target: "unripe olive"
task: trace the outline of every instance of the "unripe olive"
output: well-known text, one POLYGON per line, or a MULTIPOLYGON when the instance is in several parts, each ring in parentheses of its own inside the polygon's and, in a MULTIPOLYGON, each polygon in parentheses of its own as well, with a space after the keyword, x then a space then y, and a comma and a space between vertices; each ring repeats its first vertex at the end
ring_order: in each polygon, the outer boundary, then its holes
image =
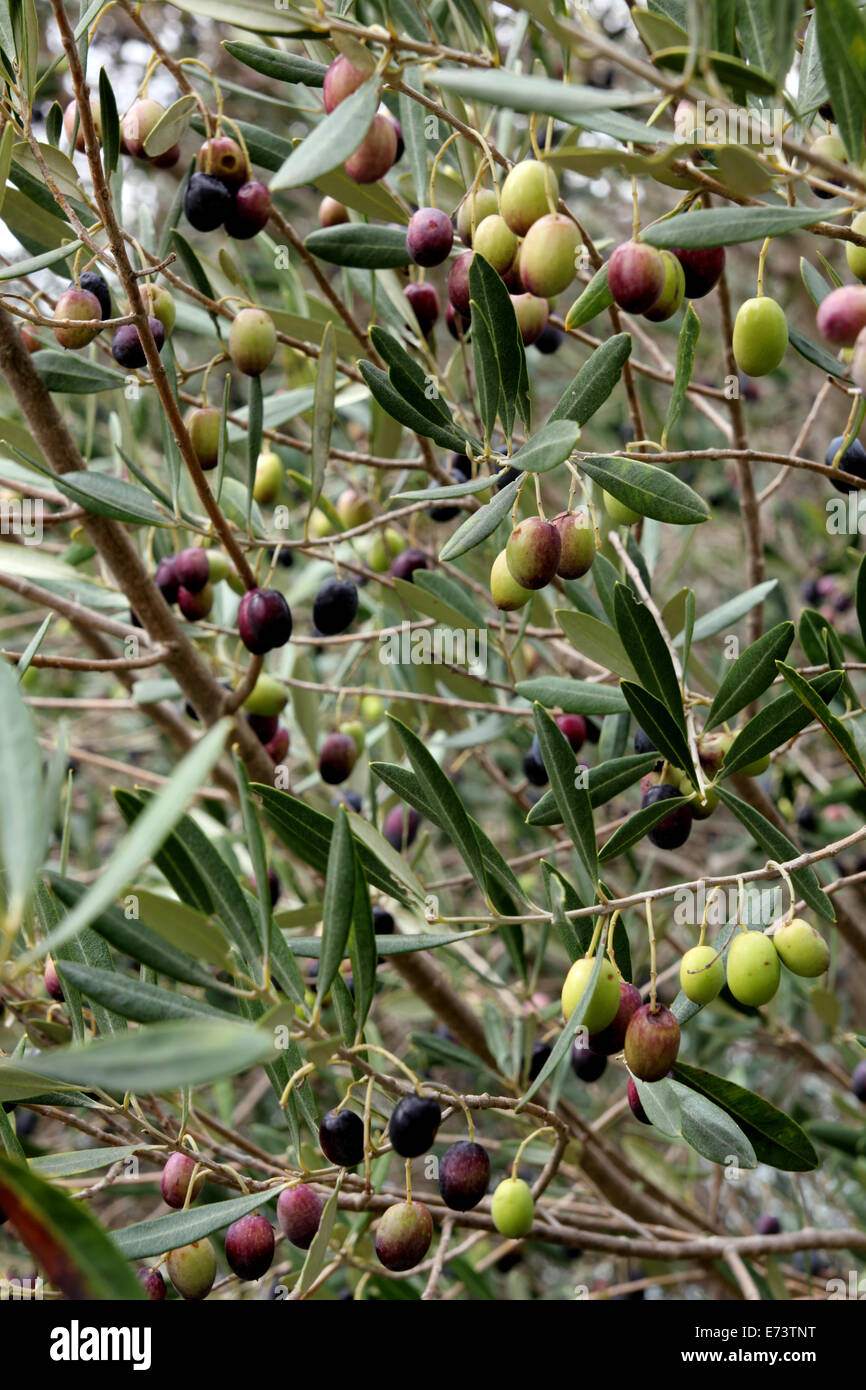
POLYGON ((491 1204, 491 1214, 494 1224, 501 1235, 511 1239, 517 1239, 526 1235, 531 1228, 534 1217, 534 1202, 530 1186, 521 1178, 508 1178, 501 1181, 494 1192, 491 1204))
POLYGON ((321 539, 334 534, 335 527, 329 516, 321 508, 315 508, 310 515, 309 524, 309 535, 315 538, 321 539))
POLYGON ((272 450, 267 450, 259 454, 256 465, 253 492, 254 500, 263 506, 273 505, 278 499, 283 484, 283 464, 278 454, 272 450))
POLYGON ((602 495, 605 508, 612 521, 619 525, 632 525, 641 519, 641 514, 635 511, 605 490, 602 495))
POLYGON ((531 345, 537 341, 546 327, 549 315, 549 306, 546 299, 529 293, 510 295, 522 340, 525 346, 531 345))
POLYGON ((344 164, 344 171, 355 183, 364 184, 376 182, 384 176, 395 162, 397 151, 397 137, 393 123, 387 115, 377 114, 374 118, 366 135, 360 145, 344 164))
POLYGON ((367 498, 363 497, 353 488, 346 488, 340 495, 336 504, 336 511, 346 530, 354 529, 372 520, 374 513, 370 502, 367 498))
POLYGON ((248 713, 260 716, 276 716, 281 713, 288 701, 289 695, 288 689, 280 682, 267 674, 260 674, 253 689, 244 703, 244 708, 248 713))
MULTIPOLYGON (((848 164, 847 153, 843 142, 838 134, 828 133, 818 137, 813 143, 812 150, 831 160, 840 164, 848 164)), ((825 182, 831 184, 833 188, 840 188, 844 185, 831 177, 829 172, 821 166, 813 165, 809 167, 811 173, 825 182)), ((816 188, 812 190, 816 197, 823 199, 831 199, 834 195, 832 191, 816 188)))
POLYGON ((176 305, 173 297, 166 287, 153 284, 147 284, 142 287, 142 294, 149 316, 155 318, 163 324, 166 337, 171 336, 176 320, 176 305))
POLYGON ((532 591, 519 585, 514 579, 509 570, 505 549, 496 556, 491 569, 490 586, 492 600, 497 608, 505 612, 515 611, 523 607, 532 597, 532 591))
POLYGON ((822 336, 836 347, 852 347, 866 324, 866 285, 845 285, 832 290, 821 302, 817 310, 816 325, 822 336))
MULTIPOLYGON (((620 1004, 620 977, 615 967, 606 959, 602 964, 599 976, 590 1000, 583 1014, 582 1022, 590 1036, 599 1033, 610 1025, 617 1014, 620 1004)), ((586 957, 577 960, 572 964, 562 988, 561 1000, 563 1016, 566 1021, 570 1018, 584 991, 595 964, 593 957, 586 957)))
POLYGON ((824 974, 830 963, 830 950, 824 938, 805 920, 796 917, 774 933, 772 941, 783 964, 793 973, 801 977, 814 978, 824 974))
POLYGON ((366 731, 363 723, 358 719, 341 722, 339 726, 339 732, 351 738, 355 744, 359 757, 363 752, 365 747, 366 731))
POLYGON ((662 1079, 673 1066, 679 1051, 680 1031, 678 1022, 671 1010, 661 1005, 644 1004, 635 1011, 627 1027, 624 1045, 625 1060, 632 1074, 640 1080, 652 1082, 662 1079))
POLYGON ((554 517, 553 524, 559 534, 561 549, 560 558, 556 573, 560 578, 572 580, 579 578, 588 572, 594 561, 596 552, 594 527, 588 513, 584 508, 574 513, 564 512, 554 517))
MULTIPOLYGON (((570 218, 558 213, 547 213, 532 224, 520 249, 520 274, 523 285, 528 292, 547 299, 554 297, 570 285, 576 273, 576 256, 581 239, 577 226, 570 218)), ((480 249, 476 236, 476 251, 480 249)))
POLYGON ((658 298, 649 309, 645 311, 644 317, 653 322, 659 322, 667 320, 677 312, 683 301, 685 293, 685 276, 682 264, 672 252, 663 249, 661 253, 665 269, 665 277, 662 290, 658 298))
POLYGON ((728 951, 727 964, 727 984, 732 994, 739 1002, 749 1006, 758 1007, 770 1001, 777 992, 781 975, 780 959, 772 939, 759 931, 741 932, 735 937, 728 951))
POLYGON ((276 352, 277 340, 276 331, 273 321, 265 311, 259 308, 249 307, 240 310, 233 320, 229 336, 229 355, 240 371, 249 376, 260 376, 271 363, 276 352))
POLYGON ((458 235, 465 245, 471 247, 473 243, 472 226, 474 221, 476 231, 485 218, 498 213, 499 207, 496 195, 493 190, 480 188, 465 197, 457 209, 457 227, 458 235))
MULTIPOLYGON (((850 271, 860 280, 866 282, 866 248, 857 246, 850 242, 845 242, 845 252, 847 261, 850 271)), ((866 211, 861 211, 854 216, 850 228, 861 235, 866 235, 866 211)))
POLYGON ((214 1247, 208 1238, 203 1239, 178 1248, 170 1252, 167 1262, 168 1272, 175 1288, 182 1298, 189 1301, 201 1301, 210 1292, 215 1278, 217 1265, 214 1247))
MULTIPOLYGON (((704 803, 697 799, 690 802, 692 818, 698 820, 703 820, 710 817, 718 805, 719 799, 718 794, 710 788, 706 790, 704 803)), ((679 791, 682 796, 691 796, 694 790, 691 782, 687 776, 683 775, 679 782, 679 791)))
POLYGON ((533 590, 544 588, 555 577, 561 554, 561 543, 559 533, 555 526, 539 517, 532 517, 519 523, 510 536, 505 549, 507 566, 515 582, 523 588, 533 590))
POLYGON ((725 982, 725 970, 723 960, 711 946, 694 946, 684 954, 680 967, 680 985, 689 1000, 700 1005, 708 1004, 718 995, 725 982))
POLYGON ((733 351, 738 368, 748 376, 762 376, 775 370, 784 358, 788 343, 788 328, 784 311, 776 301, 766 296, 760 296, 745 301, 737 312, 733 332, 733 351))
POLYGON ((500 212, 511 229, 517 236, 524 236, 535 222, 555 208, 558 197, 558 180, 552 168, 543 162, 532 160, 525 160, 512 167, 502 184, 500 200, 500 212))
POLYGON ((393 559, 405 550, 405 542, 399 532, 394 527, 386 527, 384 533, 377 534, 371 543, 366 558, 369 566, 375 573, 383 573, 389 569, 393 559))
POLYGON ((508 270, 514 260, 518 247, 518 239, 500 214, 495 213, 486 217, 477 225, 473 242, 473 250, 484 257, 498 273, 503 274, 508 270))
POLYGON ((218 463, 220 439, 222 424, 222 412, 216 408, 207 406, 192 409, 186 418, 186 425, 192 447, 202 469, 206 471, 212 470, 218 463))
POLYGON ((634 241, 619 244, 611 254, 607 269, 608 286, 618 306, 628 312, 642 315, 655 304, 665 287, 666 265, 660 251, 646 243, 634 241))

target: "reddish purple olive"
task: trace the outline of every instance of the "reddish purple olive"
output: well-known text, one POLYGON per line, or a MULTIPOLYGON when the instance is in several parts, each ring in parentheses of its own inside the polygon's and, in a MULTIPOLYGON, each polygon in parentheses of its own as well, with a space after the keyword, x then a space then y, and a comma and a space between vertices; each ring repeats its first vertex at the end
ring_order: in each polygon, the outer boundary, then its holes
POLYGON ((201 144, 197 158, 197 169, 203 174, 217 178, 230 187, 239 187, 249 179, 249 167, 240 144, 229 136, 218 136, 201 144))
POLYGON ((43 979, 46 990, 49 996, 57 1002, 64 1002, 64 996, 63 989, 54 963, 50 955, 46 960, 43 979))
POLYGON ((470 326, 471 316, 455 310, 454 305, 449 301, 446 307, 445 321, 448 332, 458 342, 465 338, 470 326))
POLYGON ((674 248, 673 253, 682 265, 685 278, 685 298, 695 299, 704 297, 711 292, 720 279, 725 267, 726 257, 725 246, 710 248, 674 248))
POLYGON ((656 302, 663 290, 665 281, 665 263, 659 251, 646 243, 630 241, 621 244, 614 249, 608 262, 608 286, 618 306, 629 313, 643 314, 656 302))
POLYGON ((352 1111, 347 1110, 335 1111, 327 1112, 319 1124, 319 1143, 325 1157, 334 1165, 346 1168, 353 1168, 364 1160, 364 1124, 360 1117, 352 1111))
POLYGON ((262 1214, 252 1212, 238 1219, 227 1228, 225 1239, 225 1252, 228 1265, 240 1279, 252 1281, 261 1278, 270 1267, 273 1261, 275 1242, 272 1226, 262 1214))
MULTIPOLYGON (((141 369, 147 365, 147 359, 138 328, 133 322, 118 327, 115 332, 111 348, 112 354, 119 365, 129 370, 141 369)), ((148 317, 148 323, 157 351, 161 352, 165 342, 165 330, 161 321, 154 317, 148 317)))
POLYGON ((140 1280, 146 1294, 146 1298, 150 1301, 164 1301, 166 1297, 166 1283, 159 1269, 149 1269, 140 1271, 140 1280))
POLYGON ((632 1016, 642 1004, 642 997, 639 989, 627 982, 620 980, 620 997, 617 1012, 612 1020, 605 1028, 589 1037, 589 1045, 595 1053, 607 1056, 615 1055, 623 1050, 627 1028, 632 1016))
POLYGON ((277 343, 276 330, 272 319, 264 310, 253 307, 240 309, 233 321, 229 336, 229 354, 236 367, 246 375, 255 377, 262 374, 274 359, 277 343))
POLYGON ((832 290, 821 302, 817 309, 816 323, 818 330, 824 338, 836 347, 853 347, 861 331, 866 325, 866 285, 845 285, 832 290))
MULTIPOLYGON (((175 1209, 182 1209, 186 1203, 191 1179, 197 1164, 197 1159, 187 1153, 175 1152, 169 1156, 164 1166, 160 1184, 162 1196, 166 1204, 175 1209)), ((190 1201, 194 1201, 202 1189, 205 1179, 204 1171, 200 1169, 195 1179, 190 1201)))
POLYGON ((781 1232, 781 1224, 776 1216, 769 1214, 763 1214, 758 1219, 755 1225, 755 1230, 757 1234, 764 1235, 775 1235, 781 1232))
POLYGON ((467 1141, 460 1141, 448 1147, 439 1162, 438 1187, 443 1200, 451 1210, 464 1212, 475 1208, 486 1194, 489 1186, 491 1168, 488 1153, 479 1143, 467 1141))
POLYGON ((358 756, 358 750, 354 739, 349 735, 337 732, 328 735, 323 742, 319 755, 318 768, 322 780, 330 785, 336 785, 346 780, 351 774, 358 756))
POLYGON ((406 580, 412 583, 415 572, 420 569, 425 569, 429 567, 428 559, 420 550, 409 548, 400 553, 394 560, 389 569, 389 574, 392 578, 406 580))
POLYGON ((416 317, 422 336, 428 337, 439 318, 440 310, 439 296, 434 286, 426 281, 421 282, 412 282, 405 287, 404 293, 416 317))
POLYGON ((574 752, 578 752, 586 740, 587 726, 585 718, 580 715, 567 714, 557 717, 555 722, 560 730, 565 736, 574 752))
POLYGON ((555 577, 561 554, 561 543, 558 528, 539 517, 531 517, 519 523, 512 533, 506 545, 506 562, 510 573, 515 582, 524 589, 537 590, 544 588, 555 577))
POLYGON ((424 207, 416 211, 410 219, 407 230, 407 250, 412 260, 419 266, 428 267, 438 266, 447 259, 453 244, 453 227, 450 217, 438 208, 424 207))
POLYGON ((100 302, 94 293, 87 289, 69 288, 58 298, 54 313, 54 320, 73 320, 73 323, 63 324, 58 322, 54 329, 55 338, 61 347, 68 350, 77 350, 89 344, 101 332, 102 314, 100 302))
POLYGON ((234 239, 241 240, 251 239, 264 229, 271 215, 272 207, 269 189, 258 180, 251 180, 242 184, 236 192, 233 205, 225 218, 225 229, 227 234, 234 239))
POLYGON ((285 645, 290 639, 293 625, 291 612, 285 598, 278 590, 258 588, 245 592, 240 604, 238 615, 238 628, 241 639, 248 650, 254 654, 261 655, 285 645))
POLYGON ((412 1269, 423 1260, 431 1244, 433 1232, 433 1223, 431 1213, 427 1207, 417 1202, 394 1203, 379 1220, 375 1240, 375 1248, 378 1259, 387 1269, 397 1272, 412 1269))
POLYGON ((340 54, 333 61, 328 68, 324 78, 323 89, 323 99, 326 112, 330 113, 368 79, 370 74, 361 69, 356 68, 344 55, 340 54))
POLYGON ((388 1135, 394 1151, 403 1158, 414 1158, 426 1153, 433 1145, 441 1119, 441 1109, 437 1101, 431 1097, 415 1095, 403 1096, 397 1104, 389 1120, 388 1135))
MULTIPOLYGON (((79 116, 77 101, 71 100, 65 108, 63 116, 63 132, 67 139, 71 143, 75 134, 75 150, 80 153, 85 153, 85 139, 79 116)), ((97 140, 101 141, 101 104, 98 96, 91 96, 89 104, 91 117, 95 130, 97 140)))
POLYGON ((277 734, 279 726, 279 715, 264 715, 253 713, 247 713, 247 722, 261 743, 266 744, 277 734))
POLYGON ((174 568, 178 583, 190 593, 195 594, 200 592, 210 580, 210 564, 207 551, 200 547, 190 547, 178 553, 174 558, 174 568))
POLYGON ((290 744, 290 732, 285 726, 280 726, 272 737, 264 744, 265 750, 275 764, 279 764, 283 762, 289 750, 290 744))
POLYGON ((470 301, 469 272, 473 257, 473 252, 464 252, 453 261, 448 275, 447 286, 448 298, 456 314, 468 319, 471 313, 470 301))
POLYGON ((576 512, 563 512, 554 517, 552 523, 558 533, 560 540, 560 557, 556 573, 562 579, 578 579, 589 571, 595 559, 596 549, 594 527, 587 511, 580 510, 576 512))
POLYGON ((850 1088, 855 1097, 860 1101, 866 1103, 866 1057, 857 1064, 851 1077, 850 1088))
POLYGON ((345 162, 343 168, 347 176, 358 184, 366 184, 376 182, 386 174, 395 162, 397 150, 397 138, 393 123, 387 115, 377 114, 374 118, 366 135, 356 150, 345 162))
POLYGON ((382 828, 382 835, 394 849, 399 850, 410 847, 417 835, 421 819, 420 813, 413 807, 406 807, 399 805, 392 808, 385 817, 382 828))
POLYGON ((299 1184, 295 1187, 284 1189, 280 1194, 277 1204, 277 1217, 279 1225, 286 1239, 297 1248, 305 1250, 309 1248, 319 1228, 324 1205, 322 1198, 307 1184, 299 1184))
POLYGON ((179 608, 183 616, 190 622, 200 621, 207 617, 212 609, 214 598, 214 592, 212 583, 208 583, 199 591, 193 594, 183 586, 179 587, 177 600, 179 608))
POLYGON ((680 1029, 676 1018, 670 1009, 658 1004, 654 1007, 649 1003, 640 1006, 632 1016, 627 1027, 624 1047, 625 1059, 629 1069, 636 1078, 648 1082, 658 1081, 667 1075, 677 1058, 680 1042, 680 1029))
POLYGON ((158 565, 154 577, 157 586, 168 604, 172 605, 177 601, 179 585, 179 580, 176 567, 176 556, 163 558, 158 565))
POLYGON ((642 1105, 635 1081, 632 1077, 629 1077, 627 1089, 628 1104, 635 1118, 643 1124, 648 1125, 652 1123, 646 1113, 642 1105))

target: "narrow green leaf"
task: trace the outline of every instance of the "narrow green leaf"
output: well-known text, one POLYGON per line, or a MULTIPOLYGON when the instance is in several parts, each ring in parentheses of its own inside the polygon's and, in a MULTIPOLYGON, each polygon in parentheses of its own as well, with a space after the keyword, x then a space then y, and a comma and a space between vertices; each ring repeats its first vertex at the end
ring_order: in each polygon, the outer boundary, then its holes
POLYGON ((614 591, 614 605, 617 630, 643 687, 664 705, 685 734, 686 728, 682 694, 669 649, 655 619, 646 604, 638 600, 629 586, 618 582, 614 591))
POLYGON ((485 889, 485 876, 482 856, 472 823, 454 786, 419 737, 392 714, 388 718, 398 735, 415 773, 439 820, 476 882, 485 889))
POLYGON ((701 325, 700 320, 690 300, 687 304, 679 337, 675 376, 661 440, 663 449, 667 447, 668 436, 679 418, 691 378, 701 325))
POLYGON ((660 521, 678 525, 693 525, 710 519, 706 505, 694 491, 673 474, 660 467, 625 457, 591 456, 578 460, 579 468, 620 501, 641 515, 660 521))
MULTIPOLYGON (((794 737, 810 722, 811 714, 795 693, 787 693, 777 698, 757 713, 738 733, 722 764, 720 776, 726 777, 759 760, 794 737)), ((810 684, 819 696, 829 698, 836 694, 844 679, 842 672, 830 671, 818 676, 810 684)))
POLYGON ((343 164, 362 142, 372 122, 379 104, 381 85, 379 77, 374 76, 353 92, 316 126, 306 138, 293 150, 272 179, 270 187, 272 191, 300 187, 343 164))
POLYGON ((540 704, 535 704, 534 709, 535 726, 543 761, 550 778, 552 791, 565 826, 592 882, 596 882, 598 874, 598 863, 594 822, 588 789, 578 775, 580 768, 574 752, 565 736, 540 704))
POLYGON ((549 423, 558 420, 573 420, 580 426, 584 425, 608 399, 621 377, 623 368, 630 355, 632 342, 630 334, 620 333, 602 343, 580 369, 557 403, 549 418, 549 423))
POLYGON ((799 1125, 765 1099, 725 1078, 715 1076, 704 1070, 678 1061, 674 1067, 674 1076, 683 1086, 705 1096, 732 1116, 750 1141, 758 1161, 783 1171, 808 1172, 818 1168, 818 1156, 806 1134, 799 1125))
POLYGON ((794 669, 780 661, 777 664, 779 671, 812 716, 820 722, 840 751, 852 767, 860 781, 866 785, 866 766, 854 739, 842 721, 832 713, 828 706, 811 684, 794 669))
POLYGON ((329 850, 323 909, 323 945, 317 981, 317 1000, 321 1001, 330 988, 344 956, 352 919, 355 896, 355 856, 350 828, 344 807, 340 806, 337 811, 329 850))
POLYGON ((720 687, 708 712, 704 725, 705 732, 726 721, 755 700, 769 688, 776 676, 776 661, 786 654, 794 638, 794 625, 790 622, 783 622, 774 627, 744 651, 731 666, 720 687))
POLYGON ((687 739, 680 724, 669 712, 666 706, 654 696, 631 682, 622 681, 621 689, 640 727, 645 731, 661 754, 674 766, 685 771, 693 782, 696 775, 687 739))
POLYGON ((510 512, 523 479, 518 477, 501 489, 492 499, 464 521, 451 536, 440 552, 440 560, 453 560, 471 550, 495 532, 501 522, 510 512))
POLYGON ((566 329, 572 330, 581 327, 612 306, 615 301, 608 285, 606 261, 594 274, 589 282, 569 310, 565 320, 566 329))

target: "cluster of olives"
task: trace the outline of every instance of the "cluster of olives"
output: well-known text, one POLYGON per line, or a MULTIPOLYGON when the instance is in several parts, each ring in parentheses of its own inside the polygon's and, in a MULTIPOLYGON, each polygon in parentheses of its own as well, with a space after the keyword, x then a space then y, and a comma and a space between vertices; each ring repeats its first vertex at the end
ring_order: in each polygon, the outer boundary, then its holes
POLYGON ((199 151, 196 170, 189 179, 184 194, 183 210, 187 220, 197 231, 210 232, 222 226, 229 236, 237 240, 249 240, 266 226, 271 214, 271 199, 267 186, 252 177, 247 157, 238 142, 227 136, 219 135, 203 143, 199 151))
POLYGON ((705 296, 712 290, 723 272, 726 257, 724 247, 695 250, 685 249, 659 250, 638 239, 619 244, 611 254, 607 267, 608 287, 616 304, 627 312, 641 315, 653 322, 662 322, 673 316, 681 306, 685 298, 693 299, 705 296))
MULTIPOLYGON (((592 1072, 594 1065, 590 1058, 605 1058, 623 1050, 630 1072, 640 1080, 652 1082, 666 1076, 675 1062, 679 1050, 680 1036, 679 1024, 671 1010, 657 1003, 642 1003, 640 992, 621 978, 615 965, 606 958, 602 963, 592 994, 584 1010, 582 1025, 588 1033, 587 1041, 581 1044, 571 1062, 579 1076, 578 1062, 592 1072)), ((563 1016, 566 1021, 570 1018, 589 983, 596 962, 593 957, 583 957, 573 963, 563 984, 561 1000, 563 1016)))
POLYGON ((184 618, 192 623, 204 620, 210 613, 215 599, 214 584, 227 580, 234 588, 239 582, 223 552, 196 547, 190 547, 159 561, 153 578, 163 597, 170 606, 177 604, 184 618))
MULTIPOLYGON (((54 312, 54 336, 59 345, 66 350, 76 351, 88 346, 101 333, 103 321, 111 318, 111 293, 106 280, 99 272, 87 270, 81 273, 58 298, 54 312)), ((174 326, 176 311, 173 299, 164 287, 146 283, 142 291, 149 312, 148 323, 157 349, 160 353, 174 326)), ((111 349, 113 357, 124 369, 135 370, 146 366, 146 357, 138 328, 134 323, 118 325, 113 335, 111 349)), ((33 350, 41 345, 34 339, 28 346, 33 350)))
MULTIPOLYGON (((380 113, 375 116, 363 140, 343 166, 346 175, 360 185, 375 182, 384 177, 403 152, 402 130, 398 121, 387 113, 380 113)), ((330 65, 324 77, 323 99, 326 112, 330 114, 371 76, 370 72, 356 67, 341 53, 330 65)))
POLYGON ((726 969, 720 953, 710 946, 700 945, 690 949, 683 957, 680 969, 680 982, 684 993, 694 1003, 704 1005, 714 1000, 726 982, 733 997, 746 1006, 758 1007, 769 1002, 779 989, 782 963, 793 974, 806 978, 816 978, 827 971, 830 958, 829 946, 819 932, 803 919, 792 916, 770 935, 761 931, 741 931, 735 936, 728 951, 726 969))
POLYGON ((496 556, 491 569, 490 583, 491 597, 496 607, 505 612, 519 610, 531 599, 533 592, 543 588, 555 578, 576 579, 589 572, 595 557, 596 545, 595 527, 587 509, 559 513, 551 522, 539 517, 531 517, 519 523, 512 532, 504 549, 496 556))
MULTIPOLYGON (((642 779, 642 809, 666 800, 688 796, 693 799, 673 809, 648 832, 647 838, 658 848, 672 850, 681 847, 689 837, 694 820, 702 820, 711 816, 718 804, 718 795, 711 786, 706 789, 703 801, 694 798, 694 790, 688 776, 679 769, 664 764, 660 772, 650 773, 642 779)), ((702 768, 713 777, 718 773, 734 740, 734 734, 724 731, 712 733, 701 738, 699 745, 699 755, 702 768)), ((764 773, 770 765, 769 754, 739 769, 743 776, 756 777, 764 773)), ((636 753, 656 751, 655 746, 643 730, 638 729, 633 745, 636 753)))

